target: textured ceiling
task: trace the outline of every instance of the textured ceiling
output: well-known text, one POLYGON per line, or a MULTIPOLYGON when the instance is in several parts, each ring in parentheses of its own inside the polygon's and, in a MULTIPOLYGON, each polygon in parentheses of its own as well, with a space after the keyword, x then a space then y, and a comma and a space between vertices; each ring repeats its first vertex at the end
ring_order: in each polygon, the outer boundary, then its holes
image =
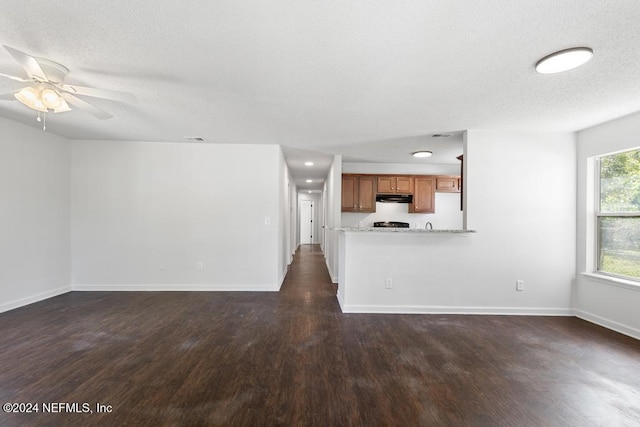
MULTIPOLYGON (((407 154, 415 146, 429 148, 432 133, 457 133, 448 143, 459 144, 460 130, 471 129, 570 131, 579 130, 640 109, 640 3, 636 0, 558 0, 464 1, 430 0, 401 2, 360 0, 354 1, 187 1, 140 0, 126 3, 90 0, 4 2, 0 16, 0 43, 62 63, 71 70, 66 82, 134 93, 139 102, 131 106, 98 99, 90 101, 116 116, 103 122, 79 110, 48 117, 47 131, 75 139, 183 141, 185 136, 201 136, 209 143, 276 143, 291 148, 287 159, 313 156, 313 152, 340 154, 353 161, 415 162, 407 154), (593 47, 595 58, 585 66, 559 75, 539 75, 532 68, 538 59, 554 51, 574 46, 593 47)), ((35 126, 34 113, 16 102, 1 101, 0 115, 35 126)), ((0 73, 25 76, 16 61, 3 48, 0 52, 0 73)), ((0 94, 19 88, 20 83, 0 78, 0 94)))

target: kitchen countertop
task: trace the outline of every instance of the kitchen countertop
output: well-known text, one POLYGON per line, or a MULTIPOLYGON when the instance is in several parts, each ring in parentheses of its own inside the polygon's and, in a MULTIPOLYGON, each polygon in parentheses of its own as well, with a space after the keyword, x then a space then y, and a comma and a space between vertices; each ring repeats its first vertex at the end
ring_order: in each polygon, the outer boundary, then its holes
POLYGON ((378 228, 370 227, 345 227, 341 228, 335 228, 336 231, 351 232, 364 232, 387 233, 404 233, 425 234, 429 234, 433 233, 438 234, 445 233, 464 234, 475 233, 475 230, 453 229, 430 229, 408 228, 392 228, 376 227, 378 228))

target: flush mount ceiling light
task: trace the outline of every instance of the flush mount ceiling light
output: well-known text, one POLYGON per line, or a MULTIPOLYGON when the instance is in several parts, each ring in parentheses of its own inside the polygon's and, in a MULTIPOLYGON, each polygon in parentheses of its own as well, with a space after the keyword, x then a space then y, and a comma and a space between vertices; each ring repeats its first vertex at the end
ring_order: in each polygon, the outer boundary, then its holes
POLYGON ((578 67, 589 61, 593 56, 593 49, 586 47, 576 47, 559 51, 546 56, 537 62, 535 68, 538 73, 545 74, 550 74, 564 72, 578 67))
POLYGON ((311 183, 314 181, 310 179, 308 179, 307 178, 306 183, 311 183))
POLYGON ((312 166, 315 164, 313 163, 314 162, 308 161, 304 163, 306 167, 307 166, 312 166))
POLYGON ((417 152, 413 152, 412 155, 417 158, 425 158, 430 157, 434 154, 430 151, 415 151, 417 152))

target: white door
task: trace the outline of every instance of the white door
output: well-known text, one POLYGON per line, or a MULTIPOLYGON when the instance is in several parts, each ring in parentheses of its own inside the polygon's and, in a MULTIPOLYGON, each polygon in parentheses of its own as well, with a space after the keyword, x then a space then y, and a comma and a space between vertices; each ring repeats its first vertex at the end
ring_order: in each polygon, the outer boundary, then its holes
POLYGON ((301 200, 300 203, 300 244, 309 244, 313 243, 313 202, 309 200, 301 200))

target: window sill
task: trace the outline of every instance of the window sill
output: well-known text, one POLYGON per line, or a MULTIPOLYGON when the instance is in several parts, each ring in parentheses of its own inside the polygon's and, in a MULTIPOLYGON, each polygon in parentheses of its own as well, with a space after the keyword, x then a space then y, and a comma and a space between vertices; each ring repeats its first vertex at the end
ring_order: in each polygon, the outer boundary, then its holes
POLYGON ((634 281, 616 277, 609 276, 601 274, 583 272, 582 275, 589 280, 596 282, 602 283, 619 287, 635 291, 640 292, 640 283, 634 281))

